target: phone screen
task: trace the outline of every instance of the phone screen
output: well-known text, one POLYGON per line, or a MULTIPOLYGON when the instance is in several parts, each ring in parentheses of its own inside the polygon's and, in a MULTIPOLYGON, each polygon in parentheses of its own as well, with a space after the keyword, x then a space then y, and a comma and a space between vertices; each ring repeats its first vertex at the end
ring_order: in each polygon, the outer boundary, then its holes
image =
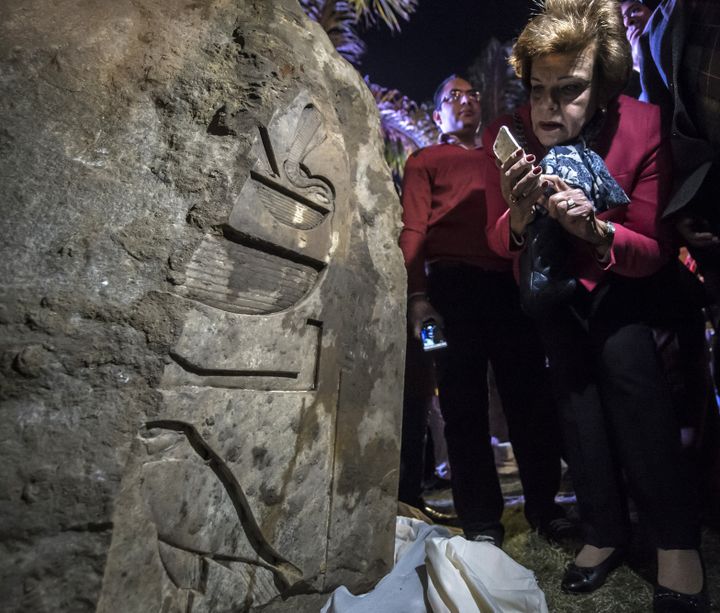
POLYGON ((430 351, 447 347, 447 343, 441 328, 433 322, 427 322, 422 326, 421 333, 422 343, 424 351, 430 351))

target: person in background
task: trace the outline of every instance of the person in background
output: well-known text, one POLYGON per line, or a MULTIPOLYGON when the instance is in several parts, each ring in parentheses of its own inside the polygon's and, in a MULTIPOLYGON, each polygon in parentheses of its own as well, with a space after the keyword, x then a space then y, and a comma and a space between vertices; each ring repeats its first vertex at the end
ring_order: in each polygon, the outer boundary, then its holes
POLYGON ((633 68, 618 3, 606 0, 545 0, 542 11, 530 20, 514 46, 511 61, 530 94, 530 103, 494 123, 482 137, 488 154, 487 204, 489 245, 499 254, 517 261, 526 245, 528 226, 544 211, 558 223, 566 240, 568 273, 578 281, 575 293, 566 301, 555 304, 536 320, 546 349, 562 421, 564 441, 582 523, 584 544, 562 577, 561 588, 568 593, 590 592, 600 587, 612 570, 621 564, 631 535, 624 480, 657 549, 658 575, 652 604, 656 612, 709 611, 700 555, 700 532, 697 497, 690 468, 681 450, 680 429, 653 339, 654 321, 667 315, 672 289, 666 285, 666 272, 677 254, 669 227, 660 222, 672 176, 670 145, 662 135, 660 109, 620 95, 633 68), (522 144, 498 170, 492 167, 490 149, 502 124, 510 126, 522 144), (590 181, 573 182, 588 174, 590 181))
POLYGON ((640 81, 639 67, 640 61, 640 46, 639 41, 646 21, 659 0, 643 0, 637 1, 633 0, 632 2, 622 2, 621 9, 626 32, 631 48, 633 63, 633 70, 631 74, 627 85, 623 93, 631 97, 639 98, 642 89, 640 81))
MULTIPOLYGON (((720 247, 720 166, 718 154, 720 145, 720 3, 713 0, 624 0, 621 5, 627 37, 632 46, 634 67, 641 79, 641 99, 661 106, 666 129, 671 133, 675 178, 672 198, 663 213, 675 226, 703 278, 706 292, 706 312, 715 331, 713 352, 715 387, 720 387, 720 247)), ((695 389, 706 394, 689 394, 700 403, 700 408, 687 415, 695 433, 689 441, 697 452, 703 479, 704 505, 707 517, 717 525, 720 519, 720 451, 717 444, 720 419, 712 383, 703 360, 707 361, 702 341, 696 338, 705 331, 702 319, 698 331, 680 338, 681 357, 676 362, 695 389)))
POLYGON ((627 0, 621 2, 621 10, 623 19, 623 23, 626 29, 626 36, 631 47, 632 58, 633 62, 633 69, 636 73, 640 73, 640 67, 642 63, 642 52, 640 40, 648 20, 653 11, 657 6, 660 0, 627 0))
POLYGON ((673 150, 675 180, 672 198, 663 212, 664 216, 672 220, 697 264, 714 305, 714 322, 717 328, 717 305, 720 300, 720 206, 717 195, 720 188, 720 178, 718 152, 720 148, 720 38, 717 34, 720 29, 720 3, 713 0, 664 0, 660 2, 637 1, 621 3, 627 14, 628 37, 632 39, 642 86, 641 99, 661 106, 663 120, 670 131, 673 150))
POLYGON ((563 509, 554 503, 560 480, 560 452, 555 409, 547 389, 544 353, 531 321, 521 312, 510 263, 489 250, 484 230, 486 219, 484 153, 475 141, 480 121, 480 93, 466 80, 453 74, 440 84, 435 96, 434 120, 442 132, 442 143, 415 152, 406 163, 402 190, 403 224, 400 241, 408 273, 408 323, 417 339, 424 323, 432 320, 444 330, 448 347, 434 351, 440 406, 444 418, 455 507, 466 538, 503 544, 504 530, 501 521, 504 502, 496 470, 489 432, 487 375, 488 361, 492 362, 518 465, 525 498, 525 514, 531 526, 549 538, 558 539, 572 535, 573 524, 565 519, 563 509))

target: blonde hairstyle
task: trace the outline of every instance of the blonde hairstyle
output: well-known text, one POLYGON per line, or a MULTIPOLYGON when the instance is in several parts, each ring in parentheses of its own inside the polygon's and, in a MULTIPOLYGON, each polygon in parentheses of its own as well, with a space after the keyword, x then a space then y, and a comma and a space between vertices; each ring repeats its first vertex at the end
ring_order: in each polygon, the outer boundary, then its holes
POLYGON ((618 1, 614 0, 539 0, 540 12, 529 21, 514 45, 509 61, 526 88, 530 87, 531 66, 534 59, 552 53, 577 53, 595 44, 595 70, 601 98, 608 101, 624 89, 632 70, 630 46, 626 38, 618 1))

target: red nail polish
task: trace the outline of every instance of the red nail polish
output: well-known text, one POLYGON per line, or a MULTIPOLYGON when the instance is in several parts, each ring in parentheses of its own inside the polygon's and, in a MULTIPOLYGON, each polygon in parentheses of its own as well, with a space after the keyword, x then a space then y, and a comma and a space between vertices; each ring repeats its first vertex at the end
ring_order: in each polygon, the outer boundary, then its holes
POLYGON ((538 166, 533 168, 532 172, 534 175, 538 175, 541 174, 542 170, 541 167, 538 166))
POLYGON ((530 154, 525 157, 526 161, 531 162, 531 163, 535 161, 535 156, 532 154, 530 154))

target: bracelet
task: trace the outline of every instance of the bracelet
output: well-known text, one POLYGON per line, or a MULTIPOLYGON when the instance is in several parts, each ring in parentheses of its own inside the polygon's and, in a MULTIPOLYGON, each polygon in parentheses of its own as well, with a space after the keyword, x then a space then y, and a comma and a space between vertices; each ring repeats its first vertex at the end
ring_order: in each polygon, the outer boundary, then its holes
POLYGON ((609 245, 612 245, 615 235, 615 230, 616 232, 615 225, 610 221, 605 221, 606 233, 605 237, 609 245))

